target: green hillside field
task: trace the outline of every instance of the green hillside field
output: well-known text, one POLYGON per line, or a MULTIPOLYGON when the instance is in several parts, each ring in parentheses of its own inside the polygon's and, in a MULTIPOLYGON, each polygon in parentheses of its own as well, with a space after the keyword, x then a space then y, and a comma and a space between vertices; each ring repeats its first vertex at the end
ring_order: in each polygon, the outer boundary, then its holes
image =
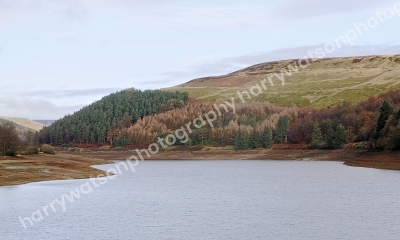
MULTIPOLYGON (((274 86, 271 86, 267 80, 268 89, 256 97, 252 97, 252 101, 268 101, 275 105, 289 105, 293 103, 300 107, 305 107, 322 108, 335 105, 345 100, 352 103, 357 103, 370 97, 391 90, 400 89, 400 55, 393 55, 391 56, 374 56, 343 58, 311 60, 309 66, 304 68, 297 67, 298 71, 292 69, 292 76, 288 77, 285 73, 285 85, 282 86, 281 81, 276 77, 272 78, 274 86)), ((251 87, 259 83, 270 76, 276 74, 281 75, 282 69, 286 69, 290 66, 294 69, 299 60, 286 60, 255 65, 245 69, 229 74, 222 76, 201 78, 193 80, 184 84, 166 89, 170 91, 176 91, 189 92, 189 97, 210 102, 214 102, 224 100, 233 96, 238 97, 237 91, 249 91, 251 87)), ((306 64, 305 60, 301 63, 306 64)))

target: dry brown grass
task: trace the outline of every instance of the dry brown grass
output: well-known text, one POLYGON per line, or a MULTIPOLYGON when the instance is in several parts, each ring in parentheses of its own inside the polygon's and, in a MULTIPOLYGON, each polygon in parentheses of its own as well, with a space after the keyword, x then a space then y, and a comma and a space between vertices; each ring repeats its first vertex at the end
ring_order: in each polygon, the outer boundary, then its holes
POLYGON ((393 152, 389 153, 379 152, 364 152, 359 154, 356 158, 352 159, 344 163, 349 166, 360 167, 374 168, 378 169, 395 170, 400 170, 400 152, 393 152))
POLYGON ((44 154, 28 156, 12 157, 0 157, 0 186, 4 186, 17 185, 34 182, 54 180, 61 180, 78 179, 94 177, 98 176, 100 174, 106 174, 102 171, 91 167, 91 165, 96 165, 110 163, 110 162, 102 159, 79 156, 61 153, 57 153, 56 155, 50 155, 44 154))

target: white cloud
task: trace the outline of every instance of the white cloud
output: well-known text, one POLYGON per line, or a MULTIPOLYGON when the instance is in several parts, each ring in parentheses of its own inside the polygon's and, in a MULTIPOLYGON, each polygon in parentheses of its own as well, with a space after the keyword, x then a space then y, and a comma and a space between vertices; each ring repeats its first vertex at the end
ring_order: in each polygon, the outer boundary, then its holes
POLYGON ((78 110, 83 107, 82 105, 68 106, 58 106, 47 100, 25 97, 18 97, 9 96, 5 97, 0 97, 0 108, 1 110, 0 115, 14 117, 28 118, 45 119, 57 119, 66 114, 67 113, 72 113, 78 110))
POLYGON ((288 0, 281 3, 274 11, 274 15, 278 18, 290 19, 313 18, 323 16, 329 16, 339 14, 343 15, 344 14, 359 12, 364 11, 377 10, 378 8, 383 6, 390 7, 395 3, 393 0, 382 0, 378 1, 374 0, 322 0, 304 0, 300 1, 296 0, 288 0))
POLYGON ((161 0, 143 1, 135 0, 131 1, 125 0, 103 0, 99 1, 87 0, 80 1, 76 0, 54 0, 50 1, 32 0, 21 1, 7 0, 0 0, 0 24, 10 22, 16 19, 27 19, 33 16, 41 16, 51 14, 62 15, 69 19, 83 18, 89 13, 95 12, 102 8, 114 8, 112 17, 117 17, 124 24, 130 24, 141 27, 172 27, 176 28, 187 27, 235 27, 264 26, 272 23, 272 19, 268 17, 268 9, 265 5, 245 3, 227 4, 192 4, 189 6, 181 1, 183 4, 170 4, 180 1, 172 0, 161 0))
POLYGON ((246 2, 205 4, 201 3, 188 4, 187 2, 176 0, 56 0, 49 1, 39 0, 0 0, 0 24, 17 19, 50 14, 62 15, 69 19, 83 18, 89 13, 94 13, 100 9, 112 9, 112 17, 117 17, 122 23, 147 28, 151 27, 162 28, 167 27, 171 28, 194 27, 202 28, 231 27, 274 27, 291 20, 308 18, 325 17, 338 14, 346 14, 378 9, 383 6, 390 7, 395 3, 391 0, 350 0, 305 0, 301 1, 295 0, 282 1, 278 3, 250 3, 246 2))
POLYGON ((16 91, 6 90, 11 87, 4 86, 0 86, 0 88, 4 90, 0 99, 0 115, 6 116, 36 119, 57 119, 67 114, 71 114, 86 105, 90 103, 95 99, 99 99, 114 92, 121 90, 116 88, 99 88, 89 89, 67 90, 47 90, 25 91, 16 91), (54 103, 55 101, 62 102, 60 106, 54 103))
POLYGON ((54 13, 60 13, 69 18, 73 18, 80 17, 85 14, 87 11, 97 7, 109 7, 111 6, 124 7, 128 6, 133 8, 134 7, 145 6, 157 4, 158 5, 178 1, 176 0, 145 0, 147 1, 139 0, 53 0, 49 1, 45 0, 0 0, 0 21, 10 18, 14 18, 29 17, 28 15, 34 14, 40 14, 53 12, 54 13))
POLYGON ((201 28, 232 27, 236 28, 241 27, 256 27, 269 25, 273 25, 273 20, 268 15, 268 10, 264 5, 244 3, 239 4, 212 4, 214 5, 199 4, 192 6, 169 6, 152 10, 153 11, 137 11, 133 14, 130 12, 120 12, 119 15, 122 21, 127 24, 135 25, 141 27, 177 28, 190 27, 201 28))
POLYGON ((61 90, 46 90, 24 91, 15 91, 14 90, 13 95, 25 96, 34 97, 44 97, 47 99, 54 99, 67 98, 85 96, 85 97, 90 96, 102 96, 110 94, 114 92, 120 91, 122 89, 116 88, 93 88, 91 89, 79 89, 67 90, 69 89, 61 90))

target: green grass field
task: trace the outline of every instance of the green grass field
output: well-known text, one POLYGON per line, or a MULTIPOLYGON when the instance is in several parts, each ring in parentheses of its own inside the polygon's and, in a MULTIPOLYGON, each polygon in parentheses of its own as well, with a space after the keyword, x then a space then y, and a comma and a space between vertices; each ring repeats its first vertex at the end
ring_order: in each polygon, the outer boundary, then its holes
MULTIPOLYGON (((268 101, 275 105, 289 105, 293 103, 300 107, 304 107, 308 106, 316 108, 322 108, 336 105, 345 100, 353 103, 357 103, 374 95, 396 89, 400 89, 400 55, 393 56, 376 56, 328 59, 322 59, 311 63, 308 67, 303 69, 299 67, 299 71, 288 78, 285 74, 285 80, 286 84, 282 87, 280 79, 273 77, 274 86, 270 86, 267 81, 268 89, 258 96, 252 98, 252 101, 268 101)), ((293 66, 293 60, 284 61, 260 64, 223 76, 198 79, 189 82, 178 86, 166 89, 172 91, 184 91, 189 93, 190 97, 210 102, 222 101, 233 96, 237 98, 237 91, 249 91, 251 87, 255 85, 272 74, 277 73, 291 65, 293 66)))

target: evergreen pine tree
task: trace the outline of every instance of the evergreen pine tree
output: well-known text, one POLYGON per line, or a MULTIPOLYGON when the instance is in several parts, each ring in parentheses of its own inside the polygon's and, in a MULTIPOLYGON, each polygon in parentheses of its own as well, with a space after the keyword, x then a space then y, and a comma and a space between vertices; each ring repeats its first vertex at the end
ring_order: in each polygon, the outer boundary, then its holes
POLYGON ((277 128, 277 132, 275 140, 280 143, 280 142, 287 141, 287 137, 289 126, 289 120, 288 116, 282 116, 278 119, 277 128))
POLYGON ((385 127, 386 123, 386 122, 390 116, 393 112, 393 109, 391 105, 386 101, 385 101, 380 109, 380 115, 378 119, 376 130, 374 138, 377 139, 379 138, 381 130, 385 127))
POLYGON ((311 143, 311 147, 316 149, 320 149, 324 148, 325 143, 324 140, 321 129, 318 123, 316 123, 313 130, 311 143))
POLYGON ((236 134, 235 141, 235 147, 234 145, 235 150, 242 150, 243 144, 243 139, 242 132, 239 130, 241 129, 239 129, 236 134))
POLYGON ((400 110, 399 110, 396 115, 396 120, 399 121, 400 119, 400 110))
POLYGON ((252 132, 252 133, 249 140, 249 146, 251 149, 255 149, 259 148, 259 136, 258 132, 254 129, 252 132))
POLYGON ((400 150, 400 121, 394 129, 393 129, 389 135, 389 143, 387 147, 388 150, 400 150))
MULTIPOLYGON (((40 133, 49 134, 50 143, 55 144, 59 144, 71 142, 85 141, 86 143, 98 141, 99 143, 105 140, 102 136, 107 136, 107 134, 115 125, 119 128, 127 127, 136 122, 145 116, 157 113, 167 105, 173 104, 173 108, 182 107, 189 99, 187 93, 171 92, 156 90, 151 90, 143 91, 130 89, 111 94, 83 108, 72 115, 68 115, 61 119, 56 121, 50 126, 44 128, 40 133), (94 136, 89 135, 94 132, 94 136)), ((113 139, 107 139, 109 142, 113 139)))
POLYGON ((273 143, 272 133, 271 129, 267 127, 267 128, 264 129, 262 136, 262 147, 265 148, 270 149, 272 147, 273 143))
POLYGON ((242 150, 250 149, 249 148, 249 141, 250 137, 248 133, 247 132, 243 132, 242 135, 242 150))
POLYGON ((342 148, 345 143, 346 145, 346 135, 344 126, 341 124, 339 124, 336 129, 335 136, 333 142, 333 147, 334 149, 338 149, 342 148))
POLYGON ((326 147, 330 149, 334 149, 335 132, 332 125, 330 124, 327 129, 325 141, 326 145, 326 147))
POLYGON ((245 150, 249 148, 249 137, 247 133, 240 130, 239 129, 236 135, 235 142, 235 147, 234 145, 235 150, 245 150))

